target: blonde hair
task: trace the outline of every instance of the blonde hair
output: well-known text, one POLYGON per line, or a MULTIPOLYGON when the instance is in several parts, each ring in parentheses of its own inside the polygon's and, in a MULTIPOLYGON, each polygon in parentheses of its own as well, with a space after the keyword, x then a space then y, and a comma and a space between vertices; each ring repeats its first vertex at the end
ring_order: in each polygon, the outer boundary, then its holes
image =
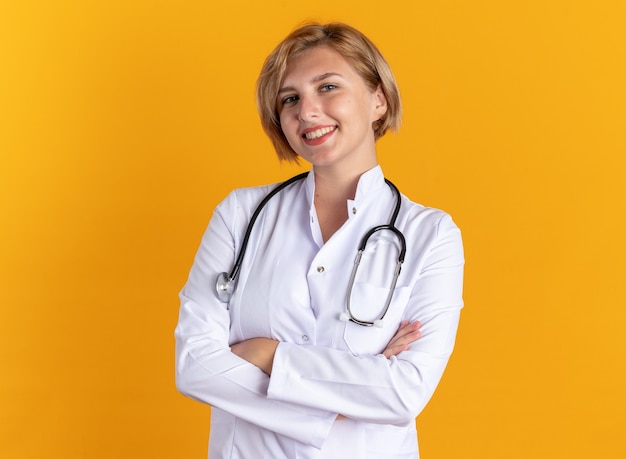
POLYGON ((398 130, 401 119, 401 104, 398 87, 390 67, 376 46, 364 35, 354 28, 342 23, 331 23, 327 24, 311 23, 298 28, 288 35, 270 54, 265 61, 257 81, 256 101, 263 128, 271 140, 280 159, 297 162, 298 155, 289 145, 281 128, 277 103, 278 92, 286 70, 288 60, 306 50, 318 46, 326 46, 342 55, 363 79, 368 87, 373 91, 380 87, 387 101, 387 110, 384 117, 372 124, 376 141, 385 134, 388 129, 398 130))

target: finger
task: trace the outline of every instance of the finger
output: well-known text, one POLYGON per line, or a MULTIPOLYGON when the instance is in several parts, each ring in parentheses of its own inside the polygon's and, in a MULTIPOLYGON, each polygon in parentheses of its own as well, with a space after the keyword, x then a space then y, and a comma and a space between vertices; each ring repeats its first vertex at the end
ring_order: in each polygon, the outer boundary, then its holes
POLYGON ((408 346, 410 344, 416 341, 421 337, 421 332, 418 330, 416 330, 404 335, 394 340, 388 344, 387 348, 402 347, 408 346))
POLYGON ((408 345, 404 344, 400 345, 389 347, 383 352, 383 355, 388 359, 392 357, 392 356, 396 356, 402 352, 408 349, 408 345))
POLYGON ((409 349, 409 344, 407 343, 403 343, 397 345, 391 346, 387 348, 383 351, 383 355, 388 359, 392 356, 396 356, 400 354, 400 353, 409 349))
POLYGON ((391 339, 387 345, 393 345, 403 338, 408 335, 412 335, 416 332, 419 332, 421 325, 419 321, 417 321, 410 324, 405 325, 401 327, 398 331, 391 339))
POLYGON ((411 333, 412 331, 419 330, 421 326, 421 324, 419 321, 415 321, 410 323, 407 321, 403 321, 400 325, 397 332, 396 331, 396 336, 403 335, 401 334, 411 333))
POLYGON ((405 327, 405 329, 391 340, 383 352, 383 355, 388 358, 392 356, 397 355, 403 351, 409 349, 409 345, 417 340, 421 337, 421 333, 419 329, 420 325, 419 322, 411 324, 411 327, 405 327))

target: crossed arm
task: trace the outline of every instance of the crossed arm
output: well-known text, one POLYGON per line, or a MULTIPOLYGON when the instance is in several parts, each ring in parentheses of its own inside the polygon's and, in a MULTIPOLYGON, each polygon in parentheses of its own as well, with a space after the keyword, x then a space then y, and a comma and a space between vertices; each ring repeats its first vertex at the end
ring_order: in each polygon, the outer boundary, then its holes
MULTIPOLYGON (((266 374, 271 375, 271 371, 275 352, 279 342, 269 338, 252 338, 238 343, 231 346, 231 351, 235 354, 263 370, 266 374)), ((398 330, 389 342, 382 353, 388 359, 407 349, 408 345, 420 338, 420 321, 411 322, 403 321, 400 325, 398 330)))
MULTIPOLYGON (((268 338, 252 338, 230 346, 232 352, 252 364, 258 367, 270 376, 275 352, 278 345, 279 341, 268 338)), ((407 349, 411 343, 419 339, 421 322, 417 321, 410 323, 404 320, 400 325, 398 330, 389 342, 382 353, 388 359, 407 349)), ((344 415, 338 414, 337 420, 345 419, 344 415)))

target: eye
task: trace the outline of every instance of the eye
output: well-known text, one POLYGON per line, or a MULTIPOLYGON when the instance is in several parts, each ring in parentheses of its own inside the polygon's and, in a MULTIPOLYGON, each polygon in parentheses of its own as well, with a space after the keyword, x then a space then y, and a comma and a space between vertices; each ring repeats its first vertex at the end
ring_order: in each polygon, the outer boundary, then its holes
POLYGON ((296 95, 290 95, 281 99, 281 104, 282 106, 296 102, 300 98, 296 95))
POLYGON ((338 88, 338 86, 333 84, 326 84, 320 87, 320 89, 321 92, 326 92, 331 91, 338 88))

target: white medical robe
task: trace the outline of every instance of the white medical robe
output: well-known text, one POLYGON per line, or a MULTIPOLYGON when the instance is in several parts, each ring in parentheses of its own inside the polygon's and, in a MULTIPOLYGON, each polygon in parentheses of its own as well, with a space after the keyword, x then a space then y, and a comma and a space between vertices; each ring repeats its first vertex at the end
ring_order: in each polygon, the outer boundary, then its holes
MULTIPOLYGON (((176 354, 177 385, 181 393, 212 406, 209 451, 209 458, 281 459, 348 458, 394 459, 419 457, 415 419, 434 392, 453 349, 462 302, 462 285, 464 258, 460 232, 447 213, 413 203, 403 195, 396 225, 406 237, 406 257, 382 328, 366 327, 338 319, 346 309, 347 287, 360 240, 371 227, 388 223, 396 200, 378 166, 361 176, 354 200, 347 201, 348 221, 324 244, 314 208, 314 173, 283 190, 268 203, 255 224, 230 303, 220 303, 214 289, 218 273, 231 270, 247 225, 257 205, 273 186, 236 189, 218 206, 203 237, 187 282, 180 294, 181 301, 176 354), (229 345, 257 336, 279 340, 270 376, 229 351, 229 345), (380 354, 403 320, 422 322, 422 337, 397 356, 389 359, 380 354), (335 421, 338 412, 349 419, 335 421)), ((377 231, 366 248, 351 294, 351 310, 358 319, 375 320, 384 307, 397 258, 398 240, 390 231, 377 231)))

